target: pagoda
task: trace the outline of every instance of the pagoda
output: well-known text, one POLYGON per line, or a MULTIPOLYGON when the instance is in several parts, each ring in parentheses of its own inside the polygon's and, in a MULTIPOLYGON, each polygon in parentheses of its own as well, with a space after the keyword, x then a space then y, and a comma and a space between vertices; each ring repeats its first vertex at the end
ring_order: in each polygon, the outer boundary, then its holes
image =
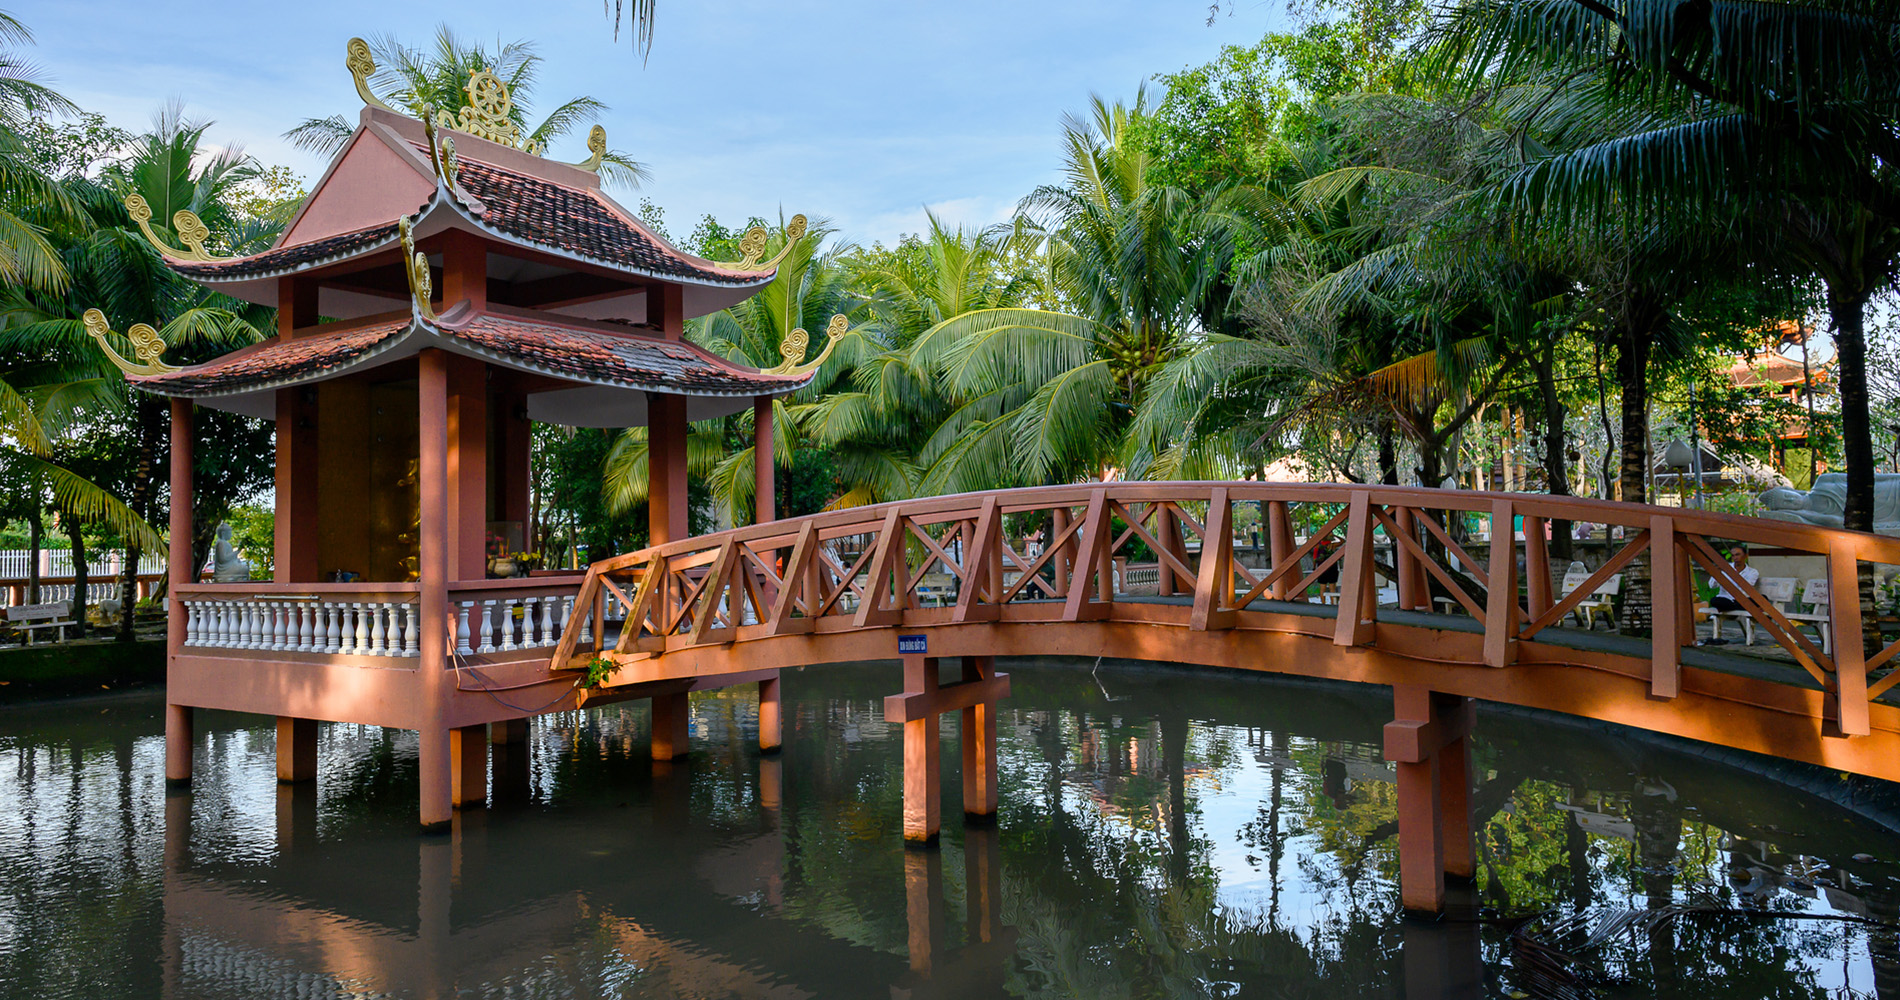
MULTIPOLYGON (((448 823, 455 808, 484 800, 488 745, 523 741, 528 716, 577 707, 591 695, 575 671, 552 669, 549 658, 572 614, 580 573, 494 577, 489 545, 525 548, 531 421, 600 428, 648 427, 650 541, 656 545, 688 536, 687 423, 755 408, 757 518, 772 520, 772 401, 806 385, 832 345, 808 362, 803 330, 786 339, 783 364, 761 371, 717 356, 683 339, 685 321, 743 302, 771 281, 785 252, 764 260, 770 237, 757 227, 740 240, 741 261, 711 262, 676 249, 600 189, 605 131, 596 125, 581 164, 548 160, 515 127, 507 87, 486 71, 470 79, 465 108, 410 117, 378 101, 366 81, 376 68, 362 39, 350 40, 347 63, 364 104, 358 126, 271 249, 230 258, 207 250, 208 228, 189 211, 174 214, 168 233, 136 194, 127 207, 173 271, 208 288, 278 310, 275 336, 200 364, 175 368, 149 325, 118 334, 93 310, 85 325, 136 388, 171 398, 170 606, 166 710, 166 777, 175 784, 191 780, 194 708, 214 708, 276 716, 280 781, 314 779, 318 720, 412 729, 420 734, 420 818, 426 829, 448 823), (275 421, 275 559, 271 583, 200 583, 191 571, 192 420, 198 405, 275 421)), ((759 683, 761 746, 778 746, 776 670, 611 688, 611 698, 653 698, 653 756, 665 760, 685 751, 689 689, 759 683)), ((787 250, 805 233, 801 216, 783 233, 787 250)))

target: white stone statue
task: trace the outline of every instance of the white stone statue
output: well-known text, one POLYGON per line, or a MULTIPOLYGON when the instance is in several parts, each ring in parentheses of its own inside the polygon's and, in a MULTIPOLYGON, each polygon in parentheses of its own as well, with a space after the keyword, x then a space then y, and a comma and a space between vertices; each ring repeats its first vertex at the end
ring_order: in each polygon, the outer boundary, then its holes
POLYGON ((248 582, 251 578, 251 568, 249 562, 240 557, 231 540, 232 536, 231 528, 228 523, 219 525, 213 556, 213 577, 215 582, 223 583, 236 582, 248 582))
MULTIPOLYGON (((1845 473, 1826 473, 1816 477, 1812 490, 1803 491, 1779 486, 1759 495, 1766 509, 1763 516, 1768 518, 1829 527, 1842 527, 1846 482, 1845 473)), ((1900 536, 1900 474, 1876 474, 1874 484, 1874 531, 1882 535, 1900 536)))

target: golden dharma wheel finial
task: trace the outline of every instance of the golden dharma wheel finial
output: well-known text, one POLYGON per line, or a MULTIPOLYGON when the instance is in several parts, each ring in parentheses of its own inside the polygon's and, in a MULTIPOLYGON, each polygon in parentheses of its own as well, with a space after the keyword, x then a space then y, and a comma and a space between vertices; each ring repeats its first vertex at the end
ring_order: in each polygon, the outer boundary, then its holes
POLYGON ((165 363, 162 358, 166 345, 155 329, 146 324, 133 324, 125 335, 132 345, 137 362, 129 361, 116 351, 106 336, 112 332, 104 315, 99 309, 87 309, 82 317, 83 325, 112 363, 127 374, 141 376, 158 375, 180 370, 175 366, 165 363))
POLYGON ((714 262, 713 266, 719 270, 746 272, 771 270, 776 268, 807 233, 808 220, 802 213, 793 216, 783 231, 784 241, 778 253, 768 261, 760 262, 768 246, 768 234, 764 227, 756 226, 746 231, 737 244, 742 259, 730 262, 714 262))

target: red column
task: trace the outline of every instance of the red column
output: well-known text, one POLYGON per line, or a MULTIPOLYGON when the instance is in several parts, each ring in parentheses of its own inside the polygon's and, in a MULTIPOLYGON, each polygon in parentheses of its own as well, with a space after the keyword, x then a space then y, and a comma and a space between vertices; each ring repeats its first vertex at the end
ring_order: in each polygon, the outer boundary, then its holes
POLYGON ((485 803, 487 795, 488 739, 487 725, 478 725, 455 728, 450 731, 450 747, 452 783, 452 803, 457 808, 485 803))
POLYGON ((654 761, 670 761, 685 755, 689 751, 690 707, 689 695, 684 691, 674 694, 655 695, 652 699, 650 753, 654 761))
POLYGON ((316 582, 320 574, 318 563, 318 467, 315 395, 314 387, 295 387, 276 390, 276 497, 274 531, 275 541, 273 580, 278 583, 316 582))
POLYGON ((768 396, 756 397, 754 404, 755 433, 755 523, 765 523, 776 519, 774 469, 774 399, 768 396))
POLYGON ((419 354, 419 458, 418 481, 420 504, 419 561, 421 620, 420 656, 416 672, 420 726, 420 820, 425 829, 442 829, 453 819, 453 783, 450 735, 446 722, 449 676, 446 659, 447 580, 450 527, 448 520, 448 400, 447 355, 433 347, 419 354))
POLYGON ((276 748, 278 781, 285 783, 313 782, 317 775, 317 720, 278 716, 276 726, 277 744, 276 748))
MULTIPOLYGON (((188 617, 180 596, 183 588, 196 583, 192 556, 193 494, 192 401, 178 398, 171 399, 170 508, 168 566, 170 605, 167 622, 167 678, 179 669, 177 662, 185 640, 188 617)), ((191 707, 168 702, 166 708, 166 777, 169 783, 188 784, 192 776, 193 720, 191 707)))
POLYGON ((447 517, 453 541, 449 548, 448 580, 455 581, 484 579, 486 566, 486 530, 488 518, 487 471, 488 420, 486 366, 475 359, 457 357, 449 359, 449 395, 447 407, 447 477, 449 485, 447 517))
POLYGON ((486 285, 486 243, 476 235, 458 230, 449 230, 442 235, 443 273, 440 293, 441 309, 446 310, 465 300, 479 310, 487 307, 486 285))
POLYGON ((687 402, 686 397, 672 394, 648 393, 649 432, 649 542, 652 546, 683 539, 689 536, 687 486, 687 402))

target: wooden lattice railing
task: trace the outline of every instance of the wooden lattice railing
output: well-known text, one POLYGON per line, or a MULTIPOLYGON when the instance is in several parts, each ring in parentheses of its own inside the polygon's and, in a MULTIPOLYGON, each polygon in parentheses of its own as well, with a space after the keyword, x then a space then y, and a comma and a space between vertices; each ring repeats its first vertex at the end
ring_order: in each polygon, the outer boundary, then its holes
POLYGON ((1866 735, 1869 703, 1900 681, 1898 641, 1865 657, 1859 580, 1863 564, 1900 564, 1900 539, 1734 515, 1574 498, 1359 485, 1169 482, 1048 487, 907 501, 744 527, 656 547, 595 563, 587 573, 551 663, 574 668, 597 656, 621 659, 663 655, 672 649, 781 635, 903 625, 1109 620, 1119 605, 1159 601, 1191 604, 1190 631, 1261 627, 1256 614, 1319 598, 1315 586, 1337 578, 1336 645, 1358 646, 1376 643, 1381 578, 1394 584, 1390 607, 1415 617, 1463 612, 1483 622, 1483 663, 1503 669, 1516 661, 1518 647, 1560 623, 1603 583, 1648 556, 1650 587, 1625 590, 1625 601, 1648 601, 1652 696, 1671 699, 1679 690, 1680 649, 1695 640, 1694 567, 1722 586, 1828 695, 1842 734, 1866 735), (1833 601, 1827 653, 1722 558, 1716 545, 1733 543, 1824 557, 1833 601), (1610 557, 1565 598, 1554 594, 1545 525, 1559 519, 1625 528, 1610 557), (1265 568, 1247 568, 1234 555, 1235 519, 1254 506, 1268 543, 1265 568), (1133 555, 1157 566, 1153 594, 1133 595, 1116 561, 1133 555), (1479 526, 1489 528, 1489 552, 1474 559, 1466 543, 1479 526), (1037 531, 1044 543, 1012 544, 1037 531))

